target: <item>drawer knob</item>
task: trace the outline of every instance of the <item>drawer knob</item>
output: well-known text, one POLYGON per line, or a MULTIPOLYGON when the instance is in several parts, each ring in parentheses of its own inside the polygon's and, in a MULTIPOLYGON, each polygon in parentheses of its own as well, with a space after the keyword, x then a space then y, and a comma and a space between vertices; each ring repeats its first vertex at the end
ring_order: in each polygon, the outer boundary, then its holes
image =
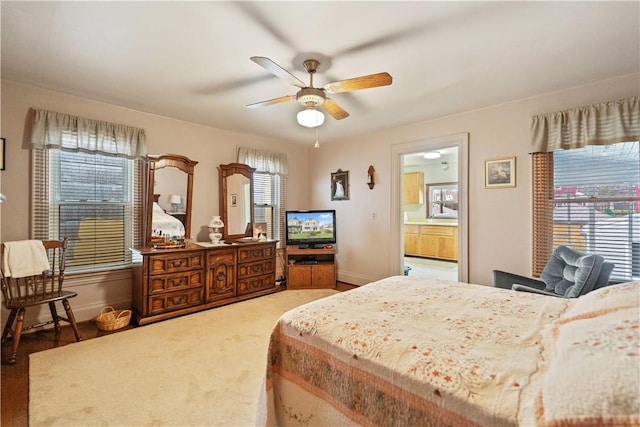
POLYGON ((171 298, 171 301, 173 305, 178 305, 185 304, 187 301, 187 297, 183 295, 184 296, 175 297, 171 298))

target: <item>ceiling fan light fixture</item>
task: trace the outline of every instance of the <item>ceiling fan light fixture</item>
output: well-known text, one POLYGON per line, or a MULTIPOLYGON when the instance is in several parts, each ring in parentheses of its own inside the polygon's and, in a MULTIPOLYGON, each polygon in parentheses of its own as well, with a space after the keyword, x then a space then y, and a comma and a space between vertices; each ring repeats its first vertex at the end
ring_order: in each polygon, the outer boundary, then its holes
POLYGON ((325 101, 325 97, 323 93, 320 89, 312 88, 302 88, 296 95, 296 99, 300 104, 308 107, 311 106, 321 106, 325 101))
POLYGON ((298 113, 297 114, 297 120, 300 125, 311 128, 321 126, 324 122, 325 117, 323 113, 319 111, 314 108, 306 108, 298 113))
POLYGON ((424 158, 427 159, 437 159, 441 157, 441 156, 440 152, 436 151, 430 151, 432 152, 427 152, 424 154, 424 158))

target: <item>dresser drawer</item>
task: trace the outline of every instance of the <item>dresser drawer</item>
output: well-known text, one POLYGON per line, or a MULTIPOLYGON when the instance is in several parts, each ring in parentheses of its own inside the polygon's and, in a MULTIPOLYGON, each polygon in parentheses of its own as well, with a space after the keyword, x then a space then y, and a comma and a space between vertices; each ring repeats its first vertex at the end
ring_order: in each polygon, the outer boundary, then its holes
POLYGON ((238 279, 242 278, 273 273, 275 272, 275 259, 271 258, 256 262, 245 263, 243 264, 238 264, 238 279))
POLYGON ((249 277, 238 279, 238 295, 242 295, 247 294, 261 290, 268 289, 273 289, 275 286, 275 273, 268 274, 259 276, 249 277))
POLYGON ((203 300, 202 296, 203 292, 203 288, 190 289, 176 292, 165 293, 154 295, 148 297, 148 307, 149 315, 159 314, 162 313, 202 304, 203 300))
POLYGON ((240 263, 250 261, 255 261, 266 258, 275 257, 275 244, 270 244, 264 245, 245 247, 238 248, 238 262, 240 263))
POLYGON ((203 268, 204 260, 203 252, 196 253, 186 252, 184 253, 175 253, 164 255, 155 255, 149 257, 149 275, 163 274, 180 272, 199 269, 203 268))
POLYGON ((148 283, 148 291, 150 295, 168 292, 178 291, 193 288, 202 287, 204 284, 204 271, 201 269, 192 271, 180 273, 161 275, 149 276, 148 283))

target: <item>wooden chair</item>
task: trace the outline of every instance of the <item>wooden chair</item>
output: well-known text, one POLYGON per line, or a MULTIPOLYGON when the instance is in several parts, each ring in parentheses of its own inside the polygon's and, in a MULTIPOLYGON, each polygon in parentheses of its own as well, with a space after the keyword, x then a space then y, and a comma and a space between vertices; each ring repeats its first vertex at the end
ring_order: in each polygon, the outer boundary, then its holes
POLYGON ((67 239, 59 240, 42 241, 50 263, 50 269, 40 274, 17 278, 7 276, 5 261, 6 243, 0 245, 0 276, 3 299, 3 304, 10 313, 3 331, 1 341, 3 345, 12 337, 13 341, 12 349, 7 358, 7 363, 11 364, 15 363, 17 351, 22 331, 51 324, 55 325, 56 336, 60 331, 60 320, 70 323, 77 341, 81 341, 75 318, 68 299, 78 296, 76 292, 62 290, 64 280, 65 256, 67 245, 67 239), (52 320, 31 325, 24 327, 25 312, 27 308, 41 305, 48 304, 52 320), (60 300, 67 314, 66 318, 58 315, 55 303, 60 300))

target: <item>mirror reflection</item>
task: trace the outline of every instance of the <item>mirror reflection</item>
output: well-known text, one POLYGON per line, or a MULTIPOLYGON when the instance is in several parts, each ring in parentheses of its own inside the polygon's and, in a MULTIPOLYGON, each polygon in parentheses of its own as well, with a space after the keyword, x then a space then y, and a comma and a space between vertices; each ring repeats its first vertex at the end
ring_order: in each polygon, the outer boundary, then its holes
POLYGON ((427 192, 429 200, 427 218, 458 218, 458 187, 457 183, 437 183, 427 185, 427 192))
POLYGON ((235 163, 220 165, 220 212, 225 225, 223 229, 223 239, 227 240, 231 240, 251 235, 251 227, 248 226, 253 223, 253 175, 254 169, 245 164, 235 163))
POLYGON ((158 205, 166 212, 175 215, 184 223, 185 208, 187 199, 187 174, 176 168, 169 167, 162 169, 156 170, 154 186, 154 195, 158 195, 158 205))
POLYGON ((147 219, 145 243, 150 245, 152 237, 185 238, 190 238, 191 211, 193 182, 193 169, 197 162, 180 155, 172 154, 165 154, 161 155, 148 155, 149 165, 147 219))
POLYGON ((247 224, 251 222, 251 217, 250 213, 251 207, 249 202, 250 198, 250 179, 240 174, 235 174, 227 177, 227 197, 228 219, 227 226, 228 234, 242 234, 246 231, 247 224))

